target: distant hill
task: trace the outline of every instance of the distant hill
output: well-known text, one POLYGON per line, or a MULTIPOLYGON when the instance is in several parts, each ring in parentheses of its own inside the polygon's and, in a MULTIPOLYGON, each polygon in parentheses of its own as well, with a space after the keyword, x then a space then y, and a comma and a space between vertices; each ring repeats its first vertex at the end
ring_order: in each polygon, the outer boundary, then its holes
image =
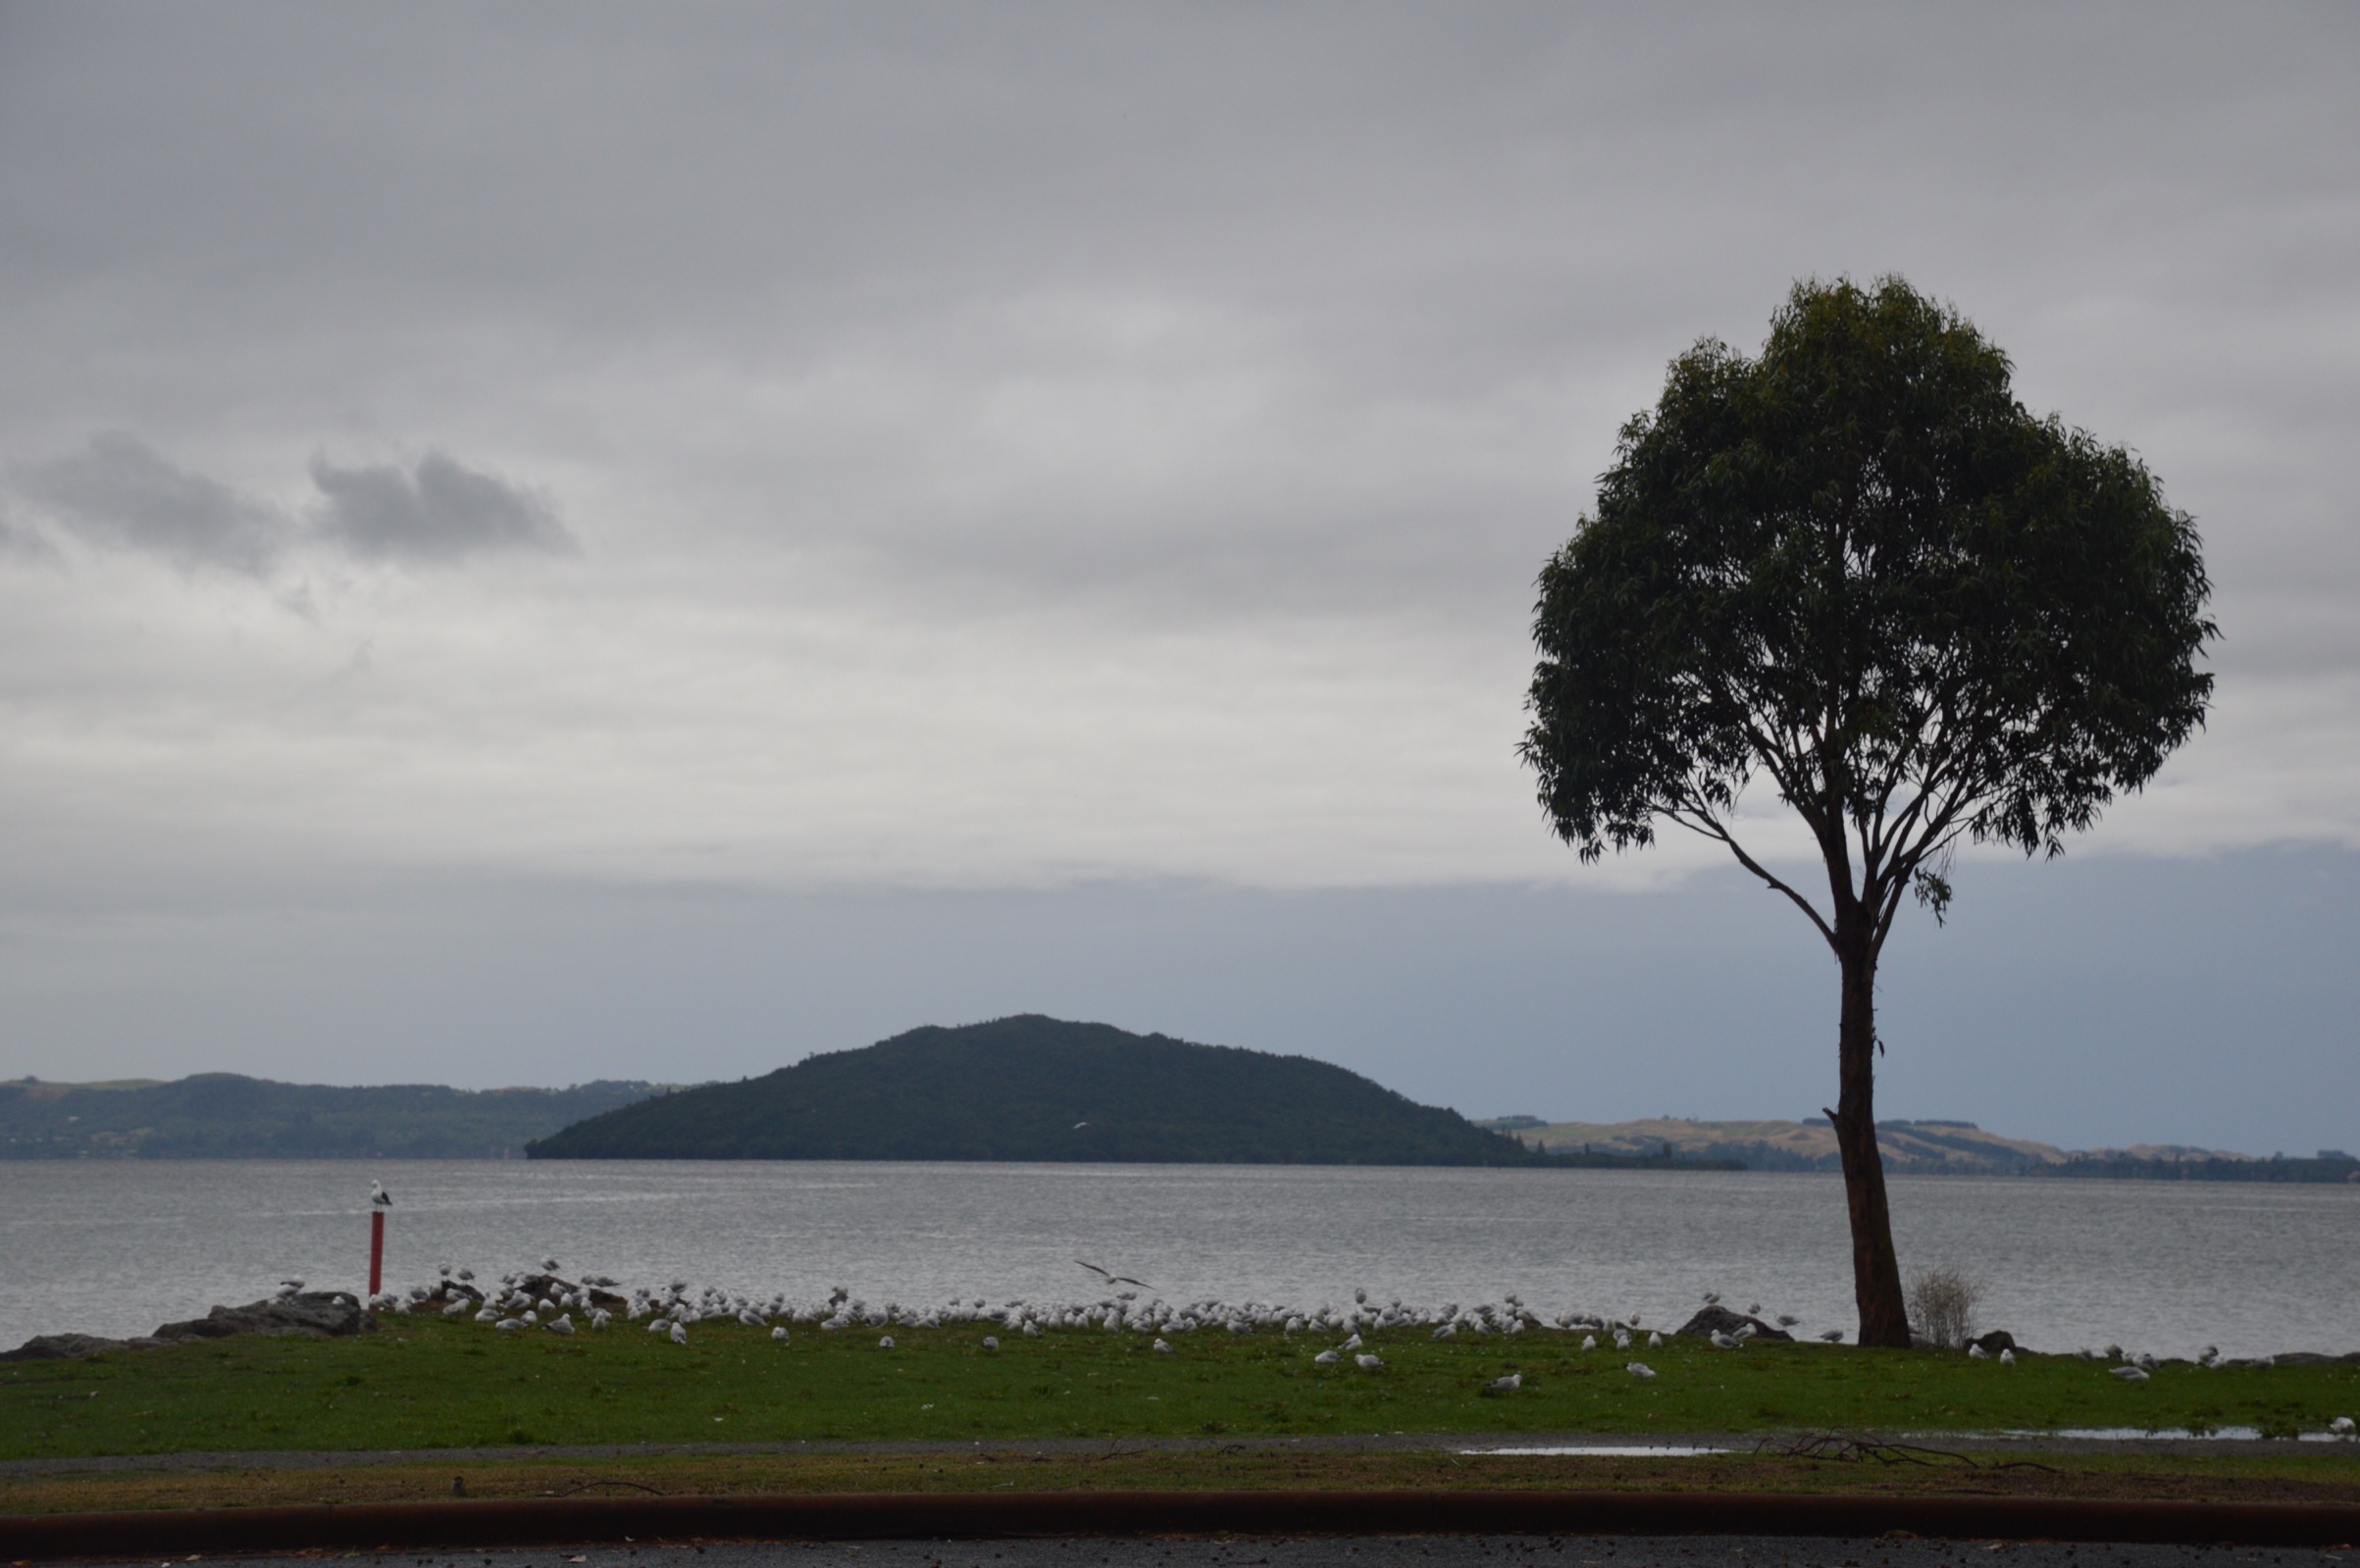
MULTIPOLYGON (((2360 1181, 2360 1163, 2337 1151, 2324 1149, 2316 1159, 2269 1159, 2183 1145, 2142 1144, 2124 1149, 2070 1151, 2048 1143, 2004 1138, 1964 1121, 1895 1120, 1878 1123, 1878 1146, 1888 1171, 1899 1174, 2012 1175, 2125 1179, 2291 1182, 2360 1181)), ((1832 1128, 1823 1116, 1797 1121, 1701 1121, 1667 1118, 1616 1123, 1549 1122, 1530 1116, 1512 1116, 1477 1124, 1508 1133, 1539 1150, 1625 1152, 1666 1151, 1692 1158, 1740 1160, 1751 1170, 1835 1172, 1841 1165, 1832 1128)))
POLYGON ((1512 1138, 1477 1128, 1454 1111, 1424 1106, 1343 1068, 1313 1060, 1026 1015, 959 1028, 921 1028, 867 1047, 814 1056, 757 1079, 700 1087, 596 1116, 528 1146, 533 1158, 862 1159, 1418 1165, 1526 1165, 1551 1163, 1512 1138))
POLYGON ((579 1120, 659 1093, 657 1085, 601 1081, 565 1089, 514 1088, 470 1091, 436 1086, 354 1087, 291 1085, 228 1074, 205 1074, 168 1083, 141 1081, 78 1085, 25 1080, 0 1084, 0 1158, 513 1158, 529 1141, 579 1120))

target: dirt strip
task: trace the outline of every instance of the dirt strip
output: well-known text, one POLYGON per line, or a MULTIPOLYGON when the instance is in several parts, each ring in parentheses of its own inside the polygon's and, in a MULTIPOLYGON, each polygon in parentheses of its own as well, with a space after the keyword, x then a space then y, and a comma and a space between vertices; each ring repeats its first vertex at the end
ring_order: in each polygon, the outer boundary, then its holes
POLYGON ((2258 1546, 2346 1547, 2360 1536, 2360 1505, 2106 1501, 2035 1498, 1564 1492, 1390 1491, 1386 1492, 1119 1492, 984 1495, 928 1493, 604 1498, 268 1507, 0 1517, 0 1560, 227 1554, 258 1551, 700 1541, 884 1540, 1243 1534, 1298 1536, 1463 1535, 1773 1536, 1871 1539, 1901 1532, 1916 1538, 2134 1543, 2230 1543, 2258 1546))

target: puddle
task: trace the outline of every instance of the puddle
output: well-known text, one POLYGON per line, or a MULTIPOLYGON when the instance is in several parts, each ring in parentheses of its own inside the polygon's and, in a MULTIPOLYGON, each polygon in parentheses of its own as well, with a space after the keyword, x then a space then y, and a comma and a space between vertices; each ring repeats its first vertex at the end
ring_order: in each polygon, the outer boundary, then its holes
MULTIPOLYGON (((2061 1427, 2054 1432, 1998 1432, 2002 1439, 2078 1439, 2095 1443, 2260 1443, 2260 1427, 2215 1427, 2209 1432, 2189 1432, 2183 1427, 2168 1427, 2160 1432, 2149 1432, 2143 1427, 2061 1427)), ((2299 1443, 2350 1443, 2350 1440, 2330 1432, 2306 1432, 2295 1437, 2299 1443)))

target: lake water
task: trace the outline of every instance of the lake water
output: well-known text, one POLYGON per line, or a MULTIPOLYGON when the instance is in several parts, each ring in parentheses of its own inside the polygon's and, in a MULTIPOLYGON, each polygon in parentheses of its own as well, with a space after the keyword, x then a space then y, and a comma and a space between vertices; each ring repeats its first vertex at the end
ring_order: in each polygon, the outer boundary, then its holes
MULTIPOLYGON (((1813 1175, 1366 1168, 710 1162, 0 1162, 0 1345, 66 1329, 120 1337, 268 1293, 286 1276, 329 1290, 365 1285, 368 1180, 382 1176, 392 1191, 386 1286, 427 1282, 444 1261, 491 1276, 555 1255, 566 1272, 818 1299, 839 1284, 873 1303, 936 1304, 950 1296, 1087 1301, 1103 1293, 1077 1257, 1140 1278, 1166 1299, 1346 1304, 1356 1289, 1420 1306, 1496 1301, 1512 1290, 1545 1317, 1575 1308, 1677 1326, 1708 1290, 1805 1318, 1805 1329, 1855 1328, 1840 1180, 1813 1175)), ((2180 1356, 2214 1342, 2228 1355, 2360 1348, 2360 1188, 1896 1177, 1891 1196, 1904 1267, 1956 1264, 1987 1285, 1980 1320, 2043 1350, 2108 1343, 2180 1356)))

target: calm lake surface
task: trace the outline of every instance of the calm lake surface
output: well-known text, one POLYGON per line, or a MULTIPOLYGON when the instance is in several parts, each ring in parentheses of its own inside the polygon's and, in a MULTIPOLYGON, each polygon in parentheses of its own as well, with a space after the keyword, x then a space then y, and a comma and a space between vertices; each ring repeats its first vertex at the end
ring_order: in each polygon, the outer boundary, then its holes
MULTIPOLYGON (((1162 1297, 1312 1306, 1365 1290, 1417 1305, 1494 1301, 1513 1290, 1546 1317, 1567 1309, 1642 1314, 1647 1325, 1677 1326, 1707 1290, 1804 1317, 1806 1330, 1854 1326, 1841 1181, 1829 1175, 1360 1168, 714 1162, 10 1162, 0 1163, 0 1346, 66 1329, 121 1337, 269 1293, 286 1276, 329 1290, 365 1285, 368 1181, 380 1176, 393 1194, 385 1274, 389 1290, 429 1280, 443 1261, 491 1276, 555 1255, 567 1272, 819 1299, 839 1284, 871 1302, 937 1303, 950 1296, 1084 1301, 1103 1294, 1080 1257, 1150 1282, 1162 1297)), ((2045 1350, 2113 1342, 2170 1356, 2217 1343, 2226 1355, 2360 1348, 2360 1188, 1896 1177, 1891 1195, 1904 1267, 1951 1263, 1982 1278, 1989 1291, 1979 1320, 2045 1350)))

